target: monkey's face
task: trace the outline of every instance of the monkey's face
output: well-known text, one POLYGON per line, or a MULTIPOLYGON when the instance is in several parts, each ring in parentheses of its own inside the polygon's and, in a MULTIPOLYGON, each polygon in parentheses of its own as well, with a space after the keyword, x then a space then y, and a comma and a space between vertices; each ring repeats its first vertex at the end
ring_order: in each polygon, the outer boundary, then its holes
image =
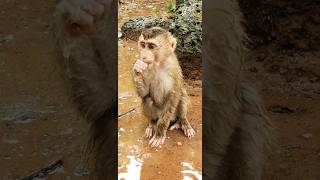
POLYGON ((174 53, 176 45, 176 40, 171 35, 165 34, 164 35, 160 35, 154 38, 145 40, 142 35, 140 36, 138 44, 140 52, 140 56, 141 60, 149 65, 151 64, 155 64, 157 65, 168 58, 172 53, 174 53))

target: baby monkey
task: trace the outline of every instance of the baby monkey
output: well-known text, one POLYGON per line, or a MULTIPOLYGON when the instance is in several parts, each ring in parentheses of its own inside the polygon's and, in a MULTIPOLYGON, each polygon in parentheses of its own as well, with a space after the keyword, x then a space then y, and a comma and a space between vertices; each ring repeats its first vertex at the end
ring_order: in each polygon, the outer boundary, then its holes
POLYGON ((188 121, 186 115, 189 102, 188 96, 184 84, 182 71, 175 53, 176 44, 176 40, 169 31, 159 27, 152 27, 154 28, 145 29, 139 38, 138 43, 140 54, 140 59, 136 61, 133 68, 134 74, 133 76, 138 95, 142 98, 143 113, 149 120, 149 124, 145 131, 145 137, 150 138, 149 145, 152 147, 156 147, 164 143, 166 137, 166 133, 168 129, 172 130, 181 128, 186 136, 190 138, 194 136, 195 132, 188 121))

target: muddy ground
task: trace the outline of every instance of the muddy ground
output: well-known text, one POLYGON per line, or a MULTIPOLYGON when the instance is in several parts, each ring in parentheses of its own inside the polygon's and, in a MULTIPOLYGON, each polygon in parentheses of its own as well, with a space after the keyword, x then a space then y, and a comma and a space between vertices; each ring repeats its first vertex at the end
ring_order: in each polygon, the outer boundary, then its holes
MULTIPOLYGON (((88 179, 87 172, 81 169, 81 152, 86 139, 86 124, 77 115, 75 110, 69 102, 63 81, 60 75, 59 68, 55 62, 56 58, 49 27, 54 1, 28 0, 24 1, 12 0, 2 0, 0 4, 0 151, 0 180, 8 180, 24 177, 56 160, 63 159, 63 165, 51 174, 47 179, 88 179)), ((274 123, 279 145, 268 160, 267 169, 264 179, 271 180, 313 180, 320 179, 320 82, 320 54, 319 49, 320 27, 320 6, 319 1, 286 0, 241 0, 241 6, 248 21, 247 25, 249 36, 252 40, 250 44, 251 51, 247 65, 247 75, 256 84, 264 99, 269 115, 274 123)), ((201 131, 199 118, 201 106, 201 82, 191 78, 187 80, 194 107, 189 114, 195 118, 190 122, 195 126, 196 130, 201 131)), ((170 133, 170 138, 165 141, 172 151, 158 150, 158 152, 169 154, 179 150, 198 147, 200 142, 199 135, 193 141, 186 141, 179 131, 170 133), (172 139, 176 139, 180 143, 176 144, 172 139)), ((136 107, 139 101, 135 102, 134 94, 125 93, 132 90, 132 85, 127 85, 122 89, 124 94, 119 94, 123 99, 118 102, 132 102, 119 108, 120 113, 136 107)), ((181 171, 176 171, 168 162, 168 169, 148 172, 142 169, 140 176, 145 177, 157 176, 168 179, 166 171, 173 175, 178 172, 177 177, 182 177, 181 171)), ((127 10, 128 14, 123 14, 123 21, 140 13, 147 4, 143 0, 127 2, 139 2, 138 6, 132 5, 127 10)), ((180 170, 190 170, 190 161, 195 162, 193 168, 199 171, 201 159, 189 158, 187 163, 180 163, 180 170)), ((120 124, 128 121, 128 127, 134 118, 142 119, 138 107, 135 111, 120 119, 120 124)), ((122 41, 118 49, 124 53, 135 52, 134 43, 122 41)), ((151 168, 161 167, 156 164, 167 160, 165 156, 154 156, 151 168)), ((120 136, 126 137, 124 132, 131 133, 125 129, 120 129, 120 136)), ((172 161, 183 162, 178 155, 172 161)), ((159 15, 157 11, 149 10, 151 14, 159 15)), ((144 146, 146 141, 142 139, 139 145, 144 146)), ((125 75, 124 80, 129 81, 129 77, 125 75)), ((137 134, 142 133, 142 129, 138 129, 137 134)), ((126 136, 134 139, 138 136, 126 136)), ((122 159, 125 164, 129 159, 122 159)), ((162 8, 165 4, 157 4, 162 8)), ((152 149, 145 150, 154 153, 152 149)), ((191 71, 198 75, 198 71, 191 71)), ((148 154, 142 158, 149 158, 148 154)), ((130 69, 119 70, 124 72, 130 69)))
MULTIPOLYGON (((190 122, 196 132, 196 136, 191 139, 186 138, 183 134, 181 130, 175 130, 167 133, 167 138, 164 144, 159 148, 152 148, 148 147, 148 139, 143 137, 148 121, 143 115, 141 109, 141 100, 137 95, 132 80, 132 68, 135 61, 139 58, 137 48, 137 42, 121 39, 118 46, 119 97, 119 110, 120 114, 135 109, 119 119, 119 139, 119 163, 118 165, 119 179, 141 180, 155 179, 153 180, 172 179, 201 179, 202 163, 202 128, 201 124, 202 114, 202 95, 200 71, 201 59, 194 59, 193 63, 189 62, 185 59, 181 59, 183 69, 186 80, 187 91, 190 96, 191 104, 190 109, 187 115, 190 122)), ((164 17, 170 15, 165 12, 166 6, 166 1, 151 1, 141 0, 134 2, 125 2, 119 6, 119 29, 125 21, 138 16, 154 15, 164 17)))
POLYGON ((265 179, 280 180, 313 180, 320 179, 320 85, 320 1, 310 1, 294 0, 290 1, 282 0, 241 0, 241 6, 247 21, 246 25, 248 34, 251 39, 249 60, 247 64, 247 76, 254 81, 262 94, 269 114, 275 126, 275 130, 279 144, 269 159, 265 179))

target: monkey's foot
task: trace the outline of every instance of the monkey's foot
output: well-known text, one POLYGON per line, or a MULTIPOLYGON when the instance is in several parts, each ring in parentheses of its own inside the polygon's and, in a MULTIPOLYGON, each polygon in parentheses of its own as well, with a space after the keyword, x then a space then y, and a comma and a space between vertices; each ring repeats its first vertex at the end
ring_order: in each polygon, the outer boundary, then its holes
POLYGON ((147 138, 151 138, 153 134, 153 127, 150 125, 146 128, 145 133, 145 137, 147 138))
POLYGON ((163 144, 166 138, 166 135, 160 136, 154 135, 150 141, 149 140, 149 145, 152 147, 158 147, 158 146, 163 144))
POLYGON ((171 125, 169 129, 170 131, 176 129, 180 129, 181 127, 180 122, 176 121, 178 122, 176 122, 172 125, 171 125))
POLYGON ((190 138, 194 137, 195 133, 194 129, 189 125, 190 126, 186 125, 181 125, 181 129, 182 129, 186 137, 187 136, 189 138, 190 138))

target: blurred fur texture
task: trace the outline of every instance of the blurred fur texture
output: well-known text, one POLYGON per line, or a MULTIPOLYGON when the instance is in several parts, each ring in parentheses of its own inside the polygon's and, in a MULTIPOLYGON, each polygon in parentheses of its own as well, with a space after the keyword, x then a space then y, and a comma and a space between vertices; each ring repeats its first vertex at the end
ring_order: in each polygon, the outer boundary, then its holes
POLYGON ((237 1, 233 0, 212 0, 204 2, 203 51, 204 74, 203 109, 203 161, 203 173, 204 179, 225 180, 258 180, 262 178, 264 167, 264 163, 271 149, 273 141, 272 131, 273 129, 271 122, 267 116, 261 100, 257 92, 250 83, 244 81, 242 74, 243 65, 246 58, 247 49, 244 47, 244 43, 247 39, 242 26, 243 19, 237 1))
POLYGON ((95 179, 103 180, 116 179, 117 175, 117 88, 117 31, 117 1, 112 1, 111 10, 105 13, 100 21, 96 23, 97 29, 97 33, 91 36, 83 35, 71 35, 69 27, 65 19, 68 15, 75 19, 80 18, 81 13, 76 12, 78 3, 83 3, 79 6, 90 6, 85 4, 91 1, 60 0, 57 4, 56 10, 54 14, 54 20, 53 29, 55 37, 57 40, 57 47, 63 56, 61 66, 63 68, 72 99, 82 115, 84 116, 90 125, 90 130, 89 134, 90 138, 87 147, 87 152, 89 152, 94 164, 94 172, 92 173, 95 179), (70 1, 72 1, 74 8, 70 8, 70 1))

